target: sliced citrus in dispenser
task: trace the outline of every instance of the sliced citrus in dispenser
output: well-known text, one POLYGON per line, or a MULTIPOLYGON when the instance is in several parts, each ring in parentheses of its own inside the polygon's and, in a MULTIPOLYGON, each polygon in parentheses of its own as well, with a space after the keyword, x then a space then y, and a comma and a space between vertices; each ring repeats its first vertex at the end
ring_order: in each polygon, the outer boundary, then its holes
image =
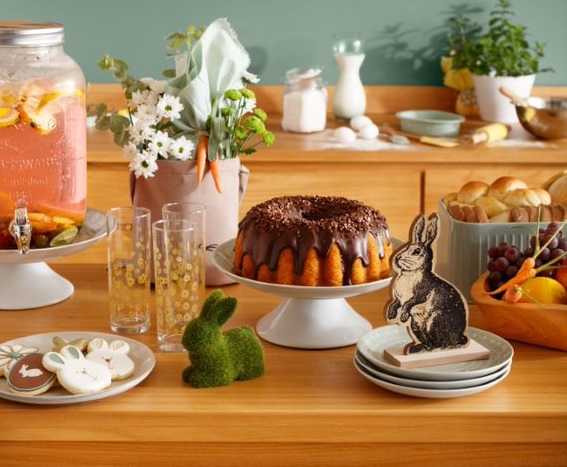
POLYGON ((28 214, 28 220, 32 226, 33 232, 38 233, 49 233, 54 231, 58 229, 58 224, 52 220, 53 218, 42 213, 32 212, 28 214))
POLYGON ((40 212, 46 214, 54 219, 61 219, 61 218, 69 220, 75 225, 80 226, 84 223, 85 217, 86 215, 85 210, 76 210, 69 207, 59 206, 55 206, 47 202, 37 201, 39 202, 34 203, 34 211, 40 212))
POLYGON ((78 233, 78 228, 74 225, 69 225, 62 230, 54 236, 51 240, 49 244, 50 247, 54 247, 61 246, 69 244, 74 240, 78 233))
POLYGON ((7 107, 0 107, 0 128, 5 127, 11 126, 18 122, 20 116, 17 110, 13 108, 7 107))

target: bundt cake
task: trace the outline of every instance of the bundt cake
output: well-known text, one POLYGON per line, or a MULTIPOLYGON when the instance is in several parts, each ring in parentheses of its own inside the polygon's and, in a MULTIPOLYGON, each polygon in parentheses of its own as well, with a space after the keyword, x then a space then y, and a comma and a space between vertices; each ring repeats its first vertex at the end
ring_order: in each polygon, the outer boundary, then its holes
POLYGON ((337 286, 361 284, 388 277, 390 270, 389 262, 392 251, 392 244, 385 217, 376 210, 357 201, 339 197, 305 196, 289 196, 270 199, 251 208, 240 222, 234 248, 234 272, 243 277, 265 282, 289 285, 316 286, 337 286))

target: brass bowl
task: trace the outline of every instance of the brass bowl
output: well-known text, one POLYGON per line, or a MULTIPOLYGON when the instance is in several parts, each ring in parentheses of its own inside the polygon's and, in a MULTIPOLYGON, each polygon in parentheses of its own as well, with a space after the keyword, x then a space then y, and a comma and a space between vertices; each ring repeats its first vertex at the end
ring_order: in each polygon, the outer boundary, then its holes
POLYGON ((509 303, 493 298, 485 293, 489 290, 487 282, 488 273, 484 273, 478 280, 474 282, 471 288, 471 296, 484 316, 491 331, 498 335, 507 339, 546 347, 560 350, 567 351, 567 305, 540 305, 528 303, 509 303))
POLYGON ((519 120, 524 128, 530 133, 538 138, 547 139, 562 139, 567 138, 567 98, 553 97, 530 97, 527 101, 528 106, 515 104, 516 112, 519 120))

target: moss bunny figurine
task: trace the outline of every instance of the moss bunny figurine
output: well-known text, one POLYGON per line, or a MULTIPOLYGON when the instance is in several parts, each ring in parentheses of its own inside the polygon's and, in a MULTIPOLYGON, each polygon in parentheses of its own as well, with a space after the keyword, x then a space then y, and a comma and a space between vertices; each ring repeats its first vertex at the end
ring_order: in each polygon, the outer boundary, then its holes
POLYGON ((244 381, 254 379, 263 375, 265 370, 263 349, 259 340, 251 327, 247 326, 236 327, 223 332, 220 327, 229 320, 237 308, 237 299, 232 297, 225 297, 222 291, 218 290, 212 292, 205 301, 199 316, 188 323, 184 331, 182 342, 184 347, 188 352, 191 364, 182 373, 183 380, 198 388, 214 387, 227 385, 236 380, 244 381))

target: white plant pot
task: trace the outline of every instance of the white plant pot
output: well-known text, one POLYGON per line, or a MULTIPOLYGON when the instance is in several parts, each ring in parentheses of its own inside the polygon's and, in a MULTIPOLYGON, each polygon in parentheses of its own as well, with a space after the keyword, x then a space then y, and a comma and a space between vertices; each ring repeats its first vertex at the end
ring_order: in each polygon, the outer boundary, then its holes
POLYGON ((505 87, 512 91, 519 96, 525 98, 529 97, 535 81, 535 75, 531 75, 515 77, 498 77, 473 75, 473 79, 478 106, 481 119, 488 122, 517 123, 519 122, 514 104, 506 97, 499 92, 499 87, 505 87))

